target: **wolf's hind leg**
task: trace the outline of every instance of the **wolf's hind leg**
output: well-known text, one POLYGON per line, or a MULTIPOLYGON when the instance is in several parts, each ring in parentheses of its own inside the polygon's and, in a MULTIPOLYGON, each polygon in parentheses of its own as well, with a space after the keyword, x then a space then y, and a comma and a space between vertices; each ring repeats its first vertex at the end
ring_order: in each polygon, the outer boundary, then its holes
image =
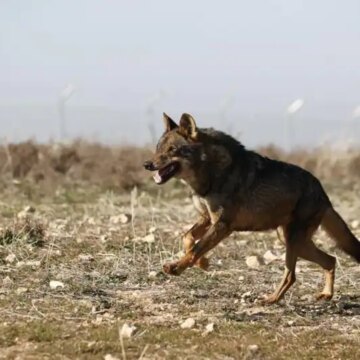
POLYGON ((291 246, 287 246, 286 251, 286 265, 282 280, 277 288, 274 293, 266 297, 264 302, 268 304, 272 304, 277 302, 283 297, 286 292, 293 284, 296 281, 295 270, 297 258, 297 254, 291 246))
POLYGON ((283 228, 286 248, 286 256, 285 261, 286 265, 283 277, 279 285, 273 294, 266 296, 264 302, 268 304, 272 304, 278 302, 284 296, 287 291, 293 284, 296 280, 295 270, 296 266, 297 259, 299 255, 298 252, 299 246, 306 236, 306 232, 299 228, 296 223, 293 223, 283 228))
POLYGON ((322 299, 329 300, 333 297, 334 289, 335 269, 336 261, 335 257, 329 255, 323 251, 316 247, 316 246, 311 239, 307 239, 307 240, 299 250, 299 256, 304 259, 315 263, 321 266, 324 270, 325 280, 325 284, 323 290, 315 297, 319 300, 322 299))

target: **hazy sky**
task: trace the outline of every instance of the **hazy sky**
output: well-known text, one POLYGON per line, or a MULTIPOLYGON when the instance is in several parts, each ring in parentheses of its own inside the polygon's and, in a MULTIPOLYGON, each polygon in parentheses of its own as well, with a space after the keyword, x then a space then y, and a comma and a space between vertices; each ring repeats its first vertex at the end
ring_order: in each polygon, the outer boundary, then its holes
POLYGON ((155 105, 156 112, 166 111, 177 116, 185 111, 197 114, 222 111, 222 107, 228 107, 231 113, 250 118, 267 114, 271 116, 282 115, 284 107, 295 98, 302 97, 307 101, 302 116, 334 120, 348 118, 353 108, 360 103, 360 0, 303 0, 206 1, 202 0, 165 1, 155 0, 130 1, 112 0, 0 0, 0 106, 37 104, 53 106, 61 88, 71 81, 77 89, 68 106, 100 106, 139 114, 160 90, 164 94, 155 105))

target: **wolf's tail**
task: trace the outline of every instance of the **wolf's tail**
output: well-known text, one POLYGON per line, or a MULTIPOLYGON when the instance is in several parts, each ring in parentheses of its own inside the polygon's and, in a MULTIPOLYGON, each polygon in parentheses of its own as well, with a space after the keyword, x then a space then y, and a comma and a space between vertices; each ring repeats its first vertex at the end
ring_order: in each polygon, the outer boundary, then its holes
POLYGON ((334 239, 339 247, 345 252, 354 258, 358 262, 360 263, 360 242, 353 234, 345 222, 337 212, 331 207, 326 210, 326 211, 321 224, 324 229, 330 237, 334 239))

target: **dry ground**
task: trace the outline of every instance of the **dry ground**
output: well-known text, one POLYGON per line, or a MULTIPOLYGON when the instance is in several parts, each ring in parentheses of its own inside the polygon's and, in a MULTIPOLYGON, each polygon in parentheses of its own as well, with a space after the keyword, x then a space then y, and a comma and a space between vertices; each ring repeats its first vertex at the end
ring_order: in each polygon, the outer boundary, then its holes
MULTIPOLYGON (((321 231, 315 238, 319 245, 338 257, 336 295, 331 302, 316 302, 313 295, 322 287, 322 272, 317 266, 302 261, 298 263, 297 282, 280 304, 268 307, 259 303, 261 296, 273 290, 282 275, 284 250, 275 233, 236 233, 217 247, 211 255, 211 269, 207 273, 195 268, 186 271, 181 277, 168 277, 160 271, 163 263, 179 256, 181 251, 181 235, 194 221, 194 210, 183 185, 173 182, 162 187, 146 184, 132 190, 113 192, 94 183, 64 182, 45 192, 42 183, 24 178, 13 180, 5 176, 0 194, 0 359, 227 359, 360 359, 360 267, 336 249, 321 231), (246 264, 247 257, 257 255, 264 263, 253 269, 246 264), (196 322, 189 328, 182 328, 182 324, 189 318, 196 322), (124 325, 137 328, 127 338, 124 325), (272 262, 263 256, 269 249, 273 256, 272 262), (60 282, 55 289, 53 281, 60 282)), ((360 187, 357 181, 347 183, 327 181, 327 188, 336 207, 353 227, 356 234, 360 236, 360 187)))

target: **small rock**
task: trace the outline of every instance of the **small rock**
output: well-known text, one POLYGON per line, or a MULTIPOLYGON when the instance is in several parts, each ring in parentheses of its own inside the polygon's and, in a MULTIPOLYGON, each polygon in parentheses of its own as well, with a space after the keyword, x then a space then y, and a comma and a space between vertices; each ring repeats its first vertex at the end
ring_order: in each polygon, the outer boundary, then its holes
MULTIPOLYGON (((111 278, 116 279, 118 281, 125 281, 128 277, 128 273, 124 272, 126 271, 118 270, 114 270, 111 274, 111 278)), ((113 258, 110 259, 113 260, 113 258)))
POLYGON ((150 271, 148 275, 148 278, 151 279, 156 279, 157 276, 157 272, 155 271, 150 271))
POLYGON ((190 329, 194 327, 195 323, 195 319, 191 318, 186 319, 183 323, 181 323, 180 327, 183 329, 190 329))
POLYGON ((81 262, 90 262, 94 261, 94 257, 90 254, 80 254, 79 253, 78 258, 81 262))
POLYGON ((51 280, 49 284, 50 288, 54 290, 59 289, 63 289, 65 286, 62 282, 55 280, 51 280))
POLYGON ((117 215, 115 216, 110 216, 109 221, 111 221, 109 222, 113 224, 117 224, 121 221, 119 221, 119 216, 117 215))
POLYGON ((154 243, 155 241, 155 235, 152 233, 150 233, 141 239, 143 242, 150 243, 154 243))
POLYGON ((237 240, 236 243, 238 246, 243 247, 247 245, 248 241, 246 240, 237 240))
POLYGON ((244 293, 241 295, 241 298, 245 299, 246 298, 250 297, 252 293, 251 291, 248 291, 244 293))
POLYGON ((106 235, 102 235, 100 238, 101 243, 106 243, 107 239, 108 241, 108 236, 106 235))
POLYGON ((34 207, 30 206, 27 206, 17 214, 17 216, 19 219, 23 219, 27 217, 29 214, 33 214, 36 210, 34 207))
POLYGON ((16 289, 16 294, 19 295, 23 294, 27 292, 28 292, 29 289, 25 287, 20 287, 16 289))
POLYGON ((119 215, 113 216, 110 217, 110 222, 113 224, 126 224, 130 222, 132 218, 133 217, 129 214, 124 213, 119 215))
POLYGON ((278 260, 278 257, 274 254, 273 254, 271 250, 267 250, 269 251, 266 251, 264 255, 263 254, 264 261, 266 265, 276 260, 278 260))
POLYGON ((12 253, 10 254, 9 255, 5 257, 5 261, 8 263, 13 263, 16 259, 16 258, 15 254, 12 253))
POLYGON ((351 223, 351 228, 355 230, 359 228, 360 223, 359 220, 353 220, 351 223))
POLYGON ((27 206, 22 210, 28 213, 34 213, 36 210, 34 207, 30 206, 27 206))
POLYGON ((149 232, 149 233, 153 233, 157 231, 157 227, 154 226, 150 227, 149 232))
POLYGON ((30 260, 25 262, 23 261, 19 261, 16 263, 16 267, 30 266, 31 267, 40 267, 41 265, 41 261, 37 260, 30 260))
POLYGON ((95 325, 100 325, 103 321, 103 316, 101 314, 97 314, 94 320, 92 320, 92 323, 95 325))
POLYGON ((90 217, 86 219, 87 223, 90 225, 95 225, 96 223, 95 219, 92 217, 90 217))
POLYGON ((210 323, 206 325, 204 334, 208 334, 214 331, 215 325, 214 323, 210 323))
POLYGON ((248 256, 246 259, 246 264, 249 268, 256 269, 260 268, 261 264, 262 266, 262 261, 259 257, 255 255, 256 256, 248 256))
POLYGON ((119 358, 114 356, 110 354, 106 354, 104 357, 104 360, 119 360, 119 358))
POLYGON ((252 344, 250 345, 249 345, 247 349, 248 349, 248 352, 253 354, 259 351, 259 346, 256 344, 252 344))
POLYGON ((27 261, 23 264, 26 266, 36 267, 40 267, 41 265, 41 261, 39 260, 29 260, 31 261, 27 261))
POLYGON ((119 328, 119 337, 122 338, 128 338, 132 337, 135 331, 136 331, 136 327, 134 325, 130 325, 126 323, 125 322, 121 328, 119 328))
POLYGON ((313 301, 313 296, 309 294, 304 294, 306 295, 302 295, 300 299, 303 301, 309 302, 313 301))
POLYGON ((128 223, 132 220, 132 216, 131 214, 123 213, 125 214, 121 214, 119 217, 121 218, 119 219, 122 224, 124 224, 128 223))

